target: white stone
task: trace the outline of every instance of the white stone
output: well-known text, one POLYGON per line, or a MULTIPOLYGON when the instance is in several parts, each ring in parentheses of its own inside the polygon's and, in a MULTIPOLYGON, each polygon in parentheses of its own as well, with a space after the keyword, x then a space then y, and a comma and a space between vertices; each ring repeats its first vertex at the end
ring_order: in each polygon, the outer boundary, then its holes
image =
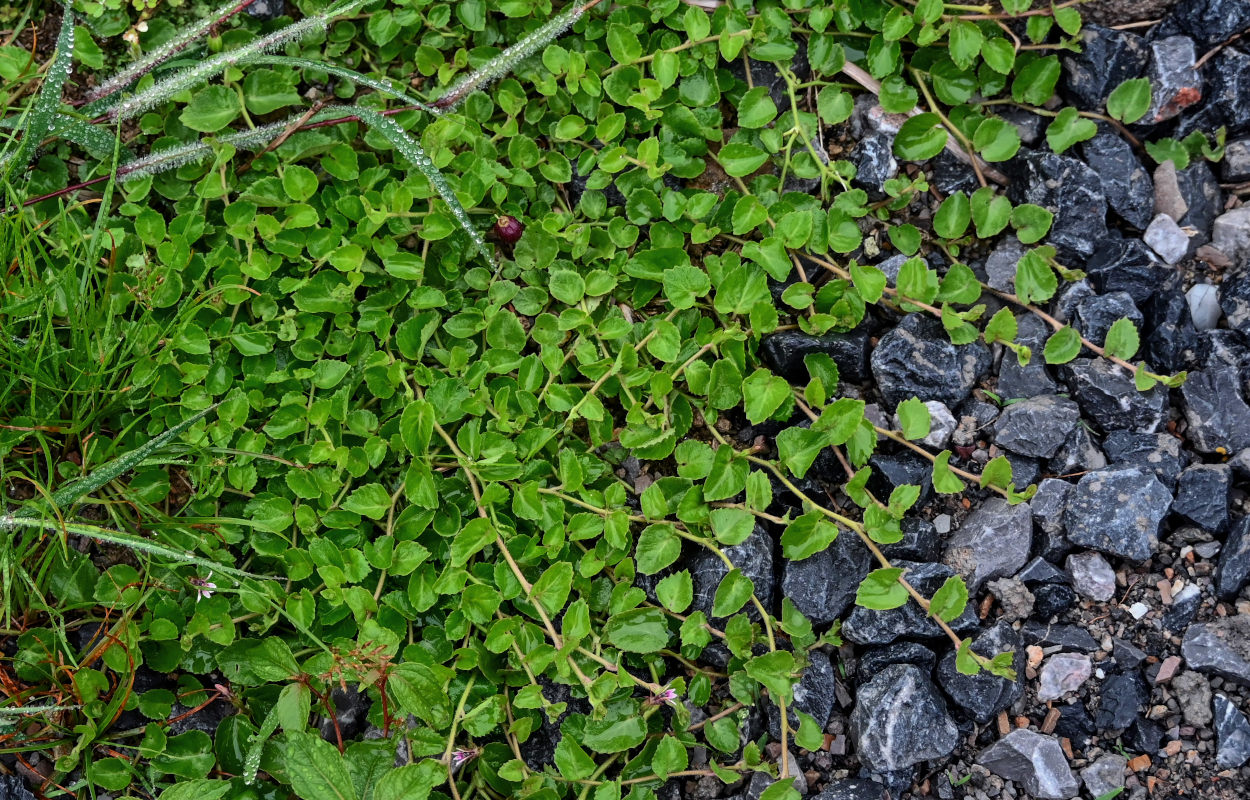
POLYGON ((1216 218, 1212 235, 1212 244, 1235 262, 1250 263, 1250 206, 1244 206, 1227 212, 1216 218))
POLYGON ((1061 653, 1050 657, 1041 669, 1038 699, 1042 701, 1056 700, 1068 693, 1077 690, 1092 674, 1092 664, 1089 657, 1083 654, 1061 653))
POLYGON ((1196 330, 1214 330, 1217 326, 1222 313, 1218 298, 1218 289, 1214 286, 1207 284, 1195 284, 1186 294, 1192 320, 1196 330))
POLYGON ((952 517, 948 514, 941 514, 934 518, 933 523, 937 533, 944 535, 950 532, 952 523, 952 517))
POLYGON ((1066 561, 1066 568, 1072 577, 1074 589, 1079 593, 1096 601, 1108 601, 1115 595, 1115 572, 1102 554, 1091 551, 1069 555, 1066 561))
POLYGON ((1166 214, 1158 214, 1151 222, 1143 235, 1143 240, 1169 265, 1176 263, 1185 257, 1189 246, 1189 238, 1173 218, 1166 214))
POLYGON ((1149 607, 1140 601, 1133 604, 1129 607, 1129 612, 1135 619, 1140 620, 1149 612, 1149 607))

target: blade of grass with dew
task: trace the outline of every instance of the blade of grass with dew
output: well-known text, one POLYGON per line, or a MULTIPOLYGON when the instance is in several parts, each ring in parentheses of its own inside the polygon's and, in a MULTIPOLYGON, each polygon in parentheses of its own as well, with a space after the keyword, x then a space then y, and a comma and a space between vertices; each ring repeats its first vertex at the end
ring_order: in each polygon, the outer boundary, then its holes
POLYGON ((69 5, 65 4, 63 8, 62 23, 53 60, 26 123, 22 140, 15 157, 8 165, 9 169, 24 170, 33 158, 37 147, 47 134, 62 100, 64 85, 71 73, 74 41, 74 17, 69 5))
POLYGON ((482 234, 473 225, 465 209, 456 197, 453 189, 417 141, 394 120, 371 109, 360 107, 350 107, 350 111, 390 142, 397 152, 421 171, 446 203, 461 228, 466 232, 477 249, 493 267, 497 266, 482 234))
MULTIPOLYGON (((59 509, 67 507, 82 497, 100 488, 136 466, 213 411, 218 405, 214 404, 181 422, 139 447, 101 466, 88 475, 52 493, 49 499, 53 506, 59 509)), ((33 506, 21 508, 16 514, 0 516, 0 529, 16 527, 24 520, 35 517, 39 509, 33 506)))
POLYGON ((109 96, 121 90, 207 34, 213 27, 222 23, 252 4, 256 0, 233 0, 201 19, 192 23, 185 31, 136 60, 89 92, 86 96, 87 101, 93 102, 109 96))
POLYGON ((386 78, 373 78, 347 68, 302 58, 282 56, 263 56, 252 60, 252 64, 278 65, 320 71, 343 78, 357 84, 371 88, 379 92, 391 95, 407 104, 431 113, 438 113, 438 110, 426 103, 406 93, 403 88, 386 78))

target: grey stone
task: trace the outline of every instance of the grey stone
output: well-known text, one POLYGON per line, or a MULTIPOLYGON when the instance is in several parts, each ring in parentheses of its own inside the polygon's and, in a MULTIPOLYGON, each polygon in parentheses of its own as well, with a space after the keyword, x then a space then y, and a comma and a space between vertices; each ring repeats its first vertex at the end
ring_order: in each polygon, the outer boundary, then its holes
POLYGON ((1203 82, 1195 66, 1197 56, 1193 40, 1185 36, 1178 35, 1164 38, 1152 42, 1149 75, 1152 86, 1152 105, 1146 116, 1149 121, 1162 122, 1176 116, 1185 108, 1198 102, 1202 97, 1203 82))
POLYGON ((1082 109, 1094 111, 1100 110, 1112 90, 1126 79, 1142 77, 1149 58, 1149 52, 1144 39, 1135 33, 1086 24, 1079 33, 1081 52, 1066 52, 1061 56, 1066 79, 1062 82, 1064 90, 1082 109))
POLYGON ((1225 150, 1225 156, 1221 164, 1222 176, 1225 182, 1240 182, 1250 180, 1250 138, 1227 143, 1225 150))
POLYGON ((1212 722, 1212 694, 1208 679, 1195 671, 1184 671, 1172 679, 1171 688, 1181 709, 1184 720, 1188 724, 1204 728, 1212 722))
POLYGON ((931 673, 936 663, 936 656, 932 650, 916 642, 898 642, 887 646, 866 648, 860 658, 857 673, 865 682, 889 665, 896 664, 911 664, 919 667, 927 674, 931 673))
POLYGON ((1181 389, 1184 400, 1184 411, 1189 425, 1185 436, 1195 449, 1203 453, 1236 452, 1250 446, 1250 407, 1242 397, 1241 382, 1237 371, 1229 366, 1191 372, 1181 389))
POLYGON ((1089 656, 1083 654, 1059 653, 1048 658, 1041 668, 1038 699, 1042 701, 1056 700, 1071 692, 1078 690, 1092 674, 1092 665, 1089 656))
POLYGON ((1198 671, 1215 675, 1246 685, 1250 685, 1250 615, 1240 614, 1201 624, 1191 624, 1186 631, 1182 644, 1182 654, 1189 666, 1198 671))
POLYGON ((953 408, 966 399, 979 378, 990 366, 989 350, 979 342, 960 346, 952 345, 939 323, 923 314, 911 314, 904 318, 893 330, 882 336, 870 359, 872 373, 886 402, 893 406, 913 396, 925 401, 938 400, 953 408))
POLYGON ((1250 757, 1250 722, 1238 708, 1235 702, 1225 695, 1217 693, 1214 698, 1214 712, 1217 747, 1216 765, 1222 769, 1234 769, 1243 765, 1250 757))
POLYGON ((1063 649, 1091 653, 1099 649, 1099 644, 1087 630, 1075 625, 1042 623, 1035 620, 1029 620, 1021 627, 1020 632, 1026 643, 1039 645, 1045 648, 1058 647, 1063 649))
POLYGON ((1188 236, 1180 227, 1176 221, 1166 214, 1158 214, 1150 223, 1143 235, 1143 240, 1169 265, 1175 264, 1185 257, 1189 249, 1190 241, 1188 236))
POLYGON ((1181 189, 1179 176, 1174 162, 1170 160, 1164 160, 1156 169, 1153 176, 1155 195, 1155 212, 1168 215, 1179 223, 1188 212, 1189 208, 1181 189))
POLYGON ((1237 264, 1245 265, 1250 263, 1250 206, 1245 206, 1223 213, 1215 219, 1212 231, 1212 244, 1237 264))
POLYGON ((1068 556, 1066 566, 1077 592, 1096 601, 1105 602, 1114 596, 1116 587, 1115 572, 1100 552, 1083 552, 1068 556))
POLYGON ((1179 32, 1191 36, 1202 48, 1211 48, 1250 26, 1250 6, 1242 0, 1179 0, 1159 28, 1166 33, 1179 32))
POLYGON ((848 778, 830 782, 820 794, 816 795, 815 800, 889 800, 889 795, 885 787, 881 784, 865 778, 848 778))
POLYGON ((1107 237, 1106 216, 1106 203, 1098 175, 1089 166, 1076 159, 1041 151, 1023 152, 1008 164, 1014 173, 1007 193, 1014 203, 1032 203, 1048 209, 1055 215, 1047 238, 1064 256, 1089 257, 1099 242, 1107 237))
POLYGON ((1127 759, 1123 756, 1116 754, 1108 754, 1099 758, 1079 772, 1086 789, 1092 798, 1098 798, 1125 785, 1125 773, 1127 766, 1127 759))
POLYGON ((941 545, 941 539, 934 524, 922 519, 909 515, 901 521, 902 538, 898 541, 882 547, 882 551, 891 561, 900 560, 920 562, 938 561, 941 545))
POLYGON ((1229 496, 1232 480, 1232 468, 1226 464, 1198 464, 1189 467, 1181 474, 1172 508, 1173 513, 1178 514, 1207 531, 1220 532, 1227 526, 1229 519, 1229 496))
POLYGON ((1164 614, 1162 621, 1163 628, 1170 632, 1180 632, 1185 630, 1193 620, 1201 603, 1202 593, 1196 584, 1190 582, 1177 595, 1173 597, 1173 601, 1164 614))
MULTIPOLYGON (((812 717, 823 730, 828 721, 836 700, 836 674, 828 656, 820 650, 812 650, 808 655, 808 666, 803 670, 799 683, 793 687, 793 703, 787 708, 791 729, 797 729, 800 720, 794 712, 799 710, 812 717)), ((775 740, 781 740, 780 711, 776 704, 769 704, 769 729, 775 740)))
POLYGON ((1056 738, 1018 727, 980 753, 976 761, 1004 779, 1020 782, 1031 796, 1051 800, 1066 800, 1077 795, 1079 785, 1056 738))
POLYGON ((828 548, 802 560, 785 559, 781 588, 783 596, 789 598, 803 615, 817 625, 826 625, 840 618, 853 603, 858 585, 871 569, 871 555, 858 537, 845 530, 828 548))
POLYGON ((1233 527, 1220 553, 1214 580, 1216 593, 1219 598, 1226 600, 1234 600, 1250 579, 1250 517, 1241 517, 1233 527))
POLYGON ((1039 483, 1037 492, 1031 500, 1030 505, 1034 520, 1038 527, 1048 533, 1058 533, 1063 531, 1063 516, 1073 485, 1060 479, 1048 478, 1039 483))
POLYGON ((1154 188, 1150 173, 1134 153, 1131 146, 1106 124, 1099 124, 1099 134, 1080 145, 1082 157, 1097 174, 1101 183, 1102 190, 1111 209, 1132 226, 1140 230, 1146 228, 1153 214, 1154 202, 1154 188))
POLYGON ((1200 245, 1208 241, 1207 233, 1212 230, 1214 222, 1222 210, 1222 195, 1219 185, 1205 159, 1194 159, 1188 167, 1177 172, 1177 180, 1182 194, 1188 207, 1188 211, 1178 222, 1181 226, 1192 228, 1197 232, 1192 239, 1195 246, 1200 245))
POLYGON ((1011 237, 997 246, 988 257, 985 264, 988 285, 992 288, 1002 291, 1011 293, 1015 292, 1014 283, 1018 263, 1025 253, 1024 248, 1015 237, 1011 237))
POLYGON ((1108 463, 1105 455, 1093 439, 1087 426, 1082 422, 1075 426, 1065 442, 1048 462, 1050 472, 1063 475, 1093 471, 1104 468, 1108 463))
MULTIPOLYGON (((1048 371, 1043 358, 1032 357, 1027 365, 1021 365, 1013 350, 1005 350, 1002 357, 996 390, 1005 399, 1026 398, 1056 393, 1058 385, 1048 371)), ((1031 348, 1034 354, 1041 353, 1045 342, 1050 334, 1050 328, 1035 315, 1025 314, 1018 319, 1018 330, 1016 341, 1031 348)))
POLYGON ((1219 302, 1219 293, 1217 287, 1207 284, 1196 284, 1187 291, 1185 295, 1194 328, 1200 331, 1216 329, 1222 312, 1219 302))
POLYGON ((1146 329, 1142 331, 1144 346, 1142 354, 1147 362, 1160 371, 1175 372, 1195 367, 1201 359, 1205 345, 1191 318, 1186 297, 1178 288, 1165 288, 1156 292, 1141 305, 1146 321, 1146 329))
POLYGON ((1028 502, 1010 506, 1005 499, 995 497, 988 500, 964 520, 963 524, 950 537, 944 555, 944 563, 953 568, 967 580, 969 591, 974 594, 985 580, 1013 574, 1027 562, 1032 542, 1032 527, 1031 512, 1028 502))
MULTIPOLYGON (((886 610, 867 609, 856 605, 843 623, 842 634, 846 640, 862 645, 885 645, 902 638, 919 639, 943 639, 947 634, 915 603, 910 601, 900 607, 886 610)), ((945 565, 932 563, 918 563, 899 560, 893 562, 894 566, 903 568, 908 581, 925 596, 931 596, 955 572, 945 565)), ((977 629, 977 617, 970 603, 964 613, 950 624, 957 633, 965 633, 977 629)))
POLYGON ((1041 458, 1051 458, 1065 441, 1080 419, 1080 410, 1076 403, 1066 398, 1055 395, 1030 398, 1010 405, 1001 414, 995 424, 994 441, 1002 447, 1023 455, 1041 458))
POLYGON ((1112 654, 1116 664, 1123 669, 1131 669, 1139 666, 1148 657, 1145 652, 1126 641, 1117 638, 1113 640, 1112 654))
POLYGON ((1107 333, 1115 322, 1122 318, 1128 318, 1138 330, 1142 329, 1143 317, 1130 294, 1123 291, 1116 291, 1083 299, 1077 306, 1075 324, 1086 338, 1100 346, 1104 344, 1107 333))
POLYGON ((1084 413, 1093 419, 1103 431, 1128 430, 1150 433, 1160 430, 1166 420, 1168 395, 1165 387, 1157 385, 1144 392, 1137 390, 1132 376, 1127 370, 1105 359, 1078 358, 1071 362, 1070 369, 1074 394, 1084 413))
POLYGON ((1219 301, 1228 323, 1229 327, 1244 334, 1250 334, 1250 268, 1244 268, 1226 276, 1219 289, 1219 301))
POLYGON ((959 731, 947 710, 945 703, 926 674, 915 665, 896 664, 887 667, 860 688, 856 706, 850 717, 851 731, 861 762, 872 771, 883 772, 905 769, 926 760, 944 757, 954 750, 960 739, 959 731))
MULTIPOLYGON (((998 599, 998 604, 1002 612, 1001 619, 1009 622, 1026 618, 1032 615, 1038 598, 1023 582, 1013 578, 1000 578, 986 583, 989 592, 998 599)), ((1043 616, 1049 617, 1053 615, 1039 612, 1043 616)))
MULTIPOLYGON (((755 595, 766 608, 772 608, 774 588, 773 552, 775 543, 772 535, 758 524, 748 538, 739 544, 724 548, 723 552, 738 569, 753 582, 755 595)), ((713 619, 712 610, 715 593, 722 579, 728 574, 729 570, 717 555, 701 547, 690 563, 694 594, 692 607, 705 613, 709 619, 713 619)), ((752 606, 748 606, 748 615, 757 619, 758 611, 752 606)))
MULTIPOLYGON (((957 426, 956 420, 945 404, 938 401, 926 401, 925 405, 928 411, 930 420, 930 433, 919 442, 938 449, 943 449, 949 441, 952 434, 957 426)), ((896 429, 901 427, 901 421, 896 413, 894 417, 896 429)))
POLYGON ((999 712, 1010 707, 1023 693, 1022 679, 1025 663, 1023 641, 1007 622, 1001 621, 977 637, 971 644, 972 650, 979 655, 989 658, 1008 652, 1013 652, 1013 667, 1018 675, 1015 681, 1002 678, 984 670, 975 675, 966 675, 957 669, 957 654, 951 649, 939 660, 936 671, 937 682, 953 702, 955 709, 980 723, 988 722, 999 712))
POLYGON ((1117 468, 1083 475, 1069 499, 1064 516, 1067 536, 1073 544, 1138 562, 1150 559, 1157 542, 1159 528, 1169 509, 1172 498, 1166 487, 1153 476, 1137 467, 1117 468))
MULTIPOLYGON (((1084 299, 1102 292, 1123 289, 1117 285, 1114 290, 1106 288, 1108 275, 1119 274, 1118 265, 1115 261, 1117 254, 1103 251, 1105 241, 1086 262, 1085 269, 1087 277, 1068 284, 1062 288, 1056 300, 1053 301, 1053 316, 1062 323, 1068 323, 1073 320, 1077 306, 1084 299), (1101 267, 1105 272, 1098 277, 1102 279, 1098 290, 1090 277, 1094 265, 1101 267)), ((1137 242, 1150 260, 1157 264, 1157 260, 1139 240, 1108 239, 1107 241, 1114 242, 1132 241, 1137 242)))
POLYGON ((285 13, 285 0, 256 0, 244 10, 246 14, 260 19, 269 20, 275 19, 281 16, 285 13))
POLYGON ((0 778, 0 800, 36 800, 35 795, 28 789, 24 780, 20 777, 16 776, 2 775, 0 778))
POLYGON ((894 136, 882 130, 859 140, 852 152, 851 159, 856 167, 856 174, 852 183, 872 193, 883 194, 885 182, 897 175, 898 163, 894 157, 892 148, 894 136))

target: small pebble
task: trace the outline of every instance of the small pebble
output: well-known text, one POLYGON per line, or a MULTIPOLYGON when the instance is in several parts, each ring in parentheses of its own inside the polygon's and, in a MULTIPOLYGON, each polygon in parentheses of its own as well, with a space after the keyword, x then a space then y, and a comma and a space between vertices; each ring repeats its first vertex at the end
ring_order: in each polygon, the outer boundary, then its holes
POLYGON ((1143 235, 1143 240, 1169 265, 1176 263, 1185 257, 1189 246, 1189 238, 1172 217, 1164 213, 1160 213, 1154 217, 1143 235))
POLYGON ((1136 619, 1140 620, 1149 612, 1150 608, 1140 601, 1132 604, 1129 608, 1129 613, 1136 619))
POLYGON ((1195 284, 1186 294, 1191 317, 1195 328, 1200 331, 1207 330, 1215 330, 1222 314, 1222 310, 1218 301, 1218 291, 1216 287, 1208 284, 1195 284))

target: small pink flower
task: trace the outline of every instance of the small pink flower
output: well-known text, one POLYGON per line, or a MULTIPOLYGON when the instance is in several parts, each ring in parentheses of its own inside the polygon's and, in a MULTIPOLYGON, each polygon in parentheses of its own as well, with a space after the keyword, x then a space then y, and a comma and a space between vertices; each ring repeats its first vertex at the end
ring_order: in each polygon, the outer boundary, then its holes
POLYGON ((209 571, 207 578, 193 577, 189 578, 188 582, 196 587, 196 600, 197 604, 201 599, 206 599, 212 596, 213 590, 217 588, 215 584, 207 579, 212 577, 209 571))
POLYGON ((657 706, 661 704, 675 705, 677 694, 675 690, 671 688, 665 688, 660 692, 646 699, 648 704, 657 706))
POLYGON ((226 686, 220 683, 215 683, 214 687, 225 700, 232 701, 234 700, 234 696, 231 690, 226 686))
POLYGON ((479 755, 479 750, 475 747, 469 749, 453 751, 451 755, 451 763, 453 767, 458 767, 470 761, 479 755))

